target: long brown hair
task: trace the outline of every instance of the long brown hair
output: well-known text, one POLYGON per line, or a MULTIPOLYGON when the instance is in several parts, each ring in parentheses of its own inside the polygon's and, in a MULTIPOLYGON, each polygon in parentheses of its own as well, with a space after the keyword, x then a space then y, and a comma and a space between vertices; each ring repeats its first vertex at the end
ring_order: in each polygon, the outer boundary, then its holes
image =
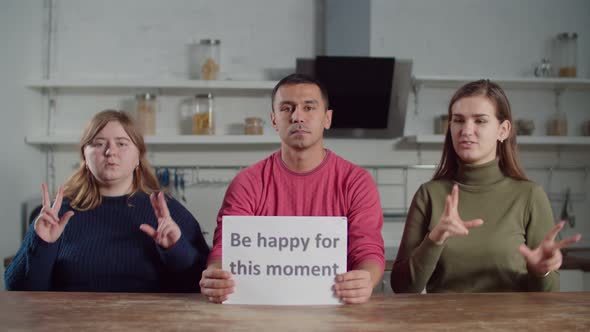
POLYGON ((139 151, 139 164, 134 171, 133 178, 133 188, 132 195, 139 191, 144 192, 149 194, 159 190, 159 184, 146 157, 146 146, 143 137, 135 126, 131 118, 122 111, 110 110, 104 110, 94 115, 86 127, 79 144, 80 158, 80 165, 77 171, 71 175, 64 185, 64 196, 70 198, 70 206, 75 209, 83 211, 93 209, 99 206, 102 201, 98 183, 93 174, 88 170, 84 156, 84 149, 109 122, 114 121, 120 123, 123 128, 139 151))
MULTIPOLYGON (((496 117, 501 123, 506 120, 513 124, 510 104, 502 88, 495 83, 488 80, 478 80, 466 84, 457 90, 451 99, 448 106, 449 127, 446 133, 441 160, 432 180, 445 179, 453 179, 456 175, 460 161, 453 146, 450 125, 452 122, 452 106, 459 100, 466 97, 479 96, 483 96, 489 99, 495 107, 496 111, 496 117)), ((499 159, 499 166, 504 175, 519 180, 528 180, 522 168, 519 163, 517 155, 517 146, 515 130, 512 128, 507 139, 502 142, 498 142, 496 146, 496 155, 499 159)))

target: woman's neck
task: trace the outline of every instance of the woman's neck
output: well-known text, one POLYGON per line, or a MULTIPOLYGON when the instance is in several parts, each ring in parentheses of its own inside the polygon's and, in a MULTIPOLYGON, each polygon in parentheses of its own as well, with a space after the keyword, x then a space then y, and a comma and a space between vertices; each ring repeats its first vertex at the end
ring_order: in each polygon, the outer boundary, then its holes
POLYGON ((123 196, 128 194, 132 192, 132 181, 127 181, 124 183, 104 183, 99 185, 99 191, 101 196, 114 197, 123 196))

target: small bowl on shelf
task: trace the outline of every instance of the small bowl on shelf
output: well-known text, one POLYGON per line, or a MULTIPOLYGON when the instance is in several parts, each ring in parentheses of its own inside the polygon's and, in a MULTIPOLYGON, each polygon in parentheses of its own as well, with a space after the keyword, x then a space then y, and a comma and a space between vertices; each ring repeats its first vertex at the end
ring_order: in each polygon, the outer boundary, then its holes
POLYGON ((534 131, 535 127, 533 120, 527 119, 518 119, 515 123, 516 131, 517 135, 531 136, 534 131))

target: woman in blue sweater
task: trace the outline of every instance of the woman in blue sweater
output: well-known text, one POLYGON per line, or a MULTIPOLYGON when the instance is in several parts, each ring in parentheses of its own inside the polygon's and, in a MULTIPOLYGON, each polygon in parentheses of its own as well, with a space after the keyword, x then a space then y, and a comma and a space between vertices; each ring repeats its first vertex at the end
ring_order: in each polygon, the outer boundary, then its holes
POLYGON ((59 190, 52 206, 46 185, 42 184, 43 196, 43 206, 41 212, 29 229, 21 247, 5 273, 6 290, 118 292, 198 292, 201 274, 205 266, 209 250, 197 221, 179 202, 163 194, 146 158, 146 147, 142 136, 124 112, 108 110, 95 115, 84 132, 80 146, 81 158, 80 167, 59 190))

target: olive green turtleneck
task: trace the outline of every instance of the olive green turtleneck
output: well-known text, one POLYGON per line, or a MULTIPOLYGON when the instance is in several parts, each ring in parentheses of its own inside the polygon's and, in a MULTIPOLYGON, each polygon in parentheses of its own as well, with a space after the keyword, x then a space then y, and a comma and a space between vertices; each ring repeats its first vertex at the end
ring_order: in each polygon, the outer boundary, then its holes
POLYGON ((559 273, 554 271, 545 277, 538 277, 528 273, 525 261, 517 248, 524 243, 535 249, 554 225, 552 210, 546 195, 541 187, 532 182, 517 180, 504 176, 498 165, 499 161, 495 160, 478 166, 462 165, 454 181, 446 180, 435 180, 423 184, 415 195, 406 222, 404 232, 391 277, 392 288, 396 292, 420 292, 426 287, 427 292, 491 292, 514 291, 557 291, 559 287, 559 273), (450 237, 441 245, 434 244, 427 236, 437 223, 444 210, 446 196, 450 194, 454 183, 459 183, 459 215, 464 221, 480 218, 484 220, 483 226, 470 229, 469 235, 462 237, 450 237))

